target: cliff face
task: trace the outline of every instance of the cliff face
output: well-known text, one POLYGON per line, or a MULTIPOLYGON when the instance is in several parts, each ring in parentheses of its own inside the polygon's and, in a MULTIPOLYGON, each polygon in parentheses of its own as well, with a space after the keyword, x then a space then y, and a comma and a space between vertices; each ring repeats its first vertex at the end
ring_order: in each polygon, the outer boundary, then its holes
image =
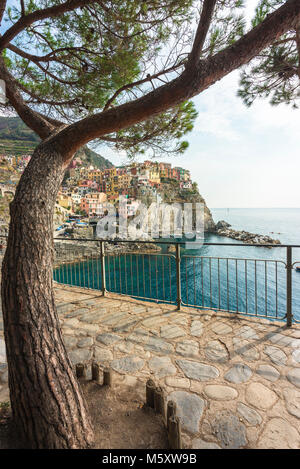
POLYGON ((180 189, 179 181, 172 180, 168 180, 168 182, 163 182, 159 191, 164 203, 202 203, 204 206, 204 229, 207 233, 211 232, 215 232, 215 224, 210 211, 206 204, 205 200, 199 192, 198 188, 197 183, 193 183, 192 188, 190 189, 180 189))

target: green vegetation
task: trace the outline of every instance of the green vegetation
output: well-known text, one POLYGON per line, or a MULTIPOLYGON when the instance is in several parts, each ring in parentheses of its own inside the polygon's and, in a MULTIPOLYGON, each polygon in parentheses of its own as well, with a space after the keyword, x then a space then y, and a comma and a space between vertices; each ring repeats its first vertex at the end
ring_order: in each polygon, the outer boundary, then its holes
POLYGON ((16 117, 9 118, 5 117, 0 117, 0 153, 8 154, 12 154, 16 156, 24 154, 31 154, 34 149, 37 145, 39 141, 38 136, 28 128, 26 126, 22 121, 22 120, 16 117))
MULTIPOLYGON (((51 15, 51 21, 41 22, 38 32, 32 27, 24 29, 18 38, 18 49, 7 48, 4 54, 5 65, 12 74, 20 87, 25 101, 44 115, 47 108, 47 115, 66 123, 72 123, 140 96, 167 82, 184 68, 187 60, 186 48, 188 31, 198 9, 193 0, 174 0, 163 3, 156 1, 125 0, 120 2, 110 2, 105 6, 96 2, 89 2, 79 10, 61 15, 51 15), (32 51, 44 60, 40 63, 31 55, 32 51), (165 58, 164 49, 171 49, 165 58), (169 47, 174 40, 177 47, 169 47)), ((193 128, 197 113, 192 101, 176 103, 163 112, 149 116, 142 122, 117 130, 99 140, 120 150, 125 150, 129 157, 150 153, 150 156, 181 154, 187 149, 188 143, 184 138, 193 128)), ((216 10, 219 35, 213 34, 208 41, 210 54, 223 47, 228 41, 232 42, 240 36, 242 31, 242 21, 239 14, 241 4, 237 1, 224 19, 223 5, 216 10), (228 25, 221 27, 225 19, 228 25), (225 38, 221 37, 224 28, 225 38)), ((24 15, 30 14, 45 6, 54 7, 58 4, 57 0, 47 0, 46 4, 38 1, 24 2, 24 15)), ((13 5, 6 14, 13 23, 20 18, 19 5, 13 5)))
POLYGON ((76 156, 77 156, 83 159, 88 165, 90 164, 97 168, 101 169, 108 168, 112 167, 113 165, 110 161, 104 158, 92 150, 85 146, 77 152, 76 156))
POLYGON ((164 202, 169 203, 173 203, 175 202, 182 203, 186 202, 195 203, 199 202, 204 204, 204 200, 200 194, 197 185, 198 184, 193 182, 192 189, 180 189, 180 182, 174 179, 166 178, 162 178, 162 183, 159 191, 163 198, 164 202))
MULTIPOLYGON (((29 154, 32 154, 35 148, 38 144, 40 140, 38 136, 24 124, 22 120, 18 117, 0 117, 0 154, 4 154, 17 156, 29 154)), ((87 147, 85 146, 77 152, 76 156, 80 157, 86 164, 90 164, 97 168, 101 169, 105 168, 112 167, 112 163, 87 147)))
MULTIPOLYGON (((267 98, 273 106, 283 103, 291 105, 295 108, 299 108, 300 89, 299 70, 300 34, 299 22, 295 27, 291 28, 277 41, 271 44, 252 62, 245 68, 241 76, 240 87, 238 93, 246 105, 251 106, 254 101, 258 98, 267 98)), ((251 25, 256 26, 283 4, 284 0, 260 0, 256 9, 256 13, 251 25)))

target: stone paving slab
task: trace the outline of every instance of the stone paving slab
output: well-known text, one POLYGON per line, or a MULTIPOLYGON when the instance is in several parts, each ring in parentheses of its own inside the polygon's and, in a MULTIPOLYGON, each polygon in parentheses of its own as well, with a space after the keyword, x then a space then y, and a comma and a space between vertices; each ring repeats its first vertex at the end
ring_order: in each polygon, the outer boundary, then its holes
MULTIPOLYGON (((112 366, 114 386, 135 386, 145 400, 145 383, 149 377, 162 387, 167 399, 176 400, 183 431, 184 448, 300 448, 300 325, 288 328, 281 322, 201 309, 187 308, 177 311, 173 305, 157 304, 111 294, 103 297, 94 291, 71 287, 56 286, 56 299, 60 321, 67 350, 74 365, 80 362, 90 365, 95 360, 102 366, 112 366)), ((0 330, 0 400, 8 400, 7 370, 2 326, 0 330)))

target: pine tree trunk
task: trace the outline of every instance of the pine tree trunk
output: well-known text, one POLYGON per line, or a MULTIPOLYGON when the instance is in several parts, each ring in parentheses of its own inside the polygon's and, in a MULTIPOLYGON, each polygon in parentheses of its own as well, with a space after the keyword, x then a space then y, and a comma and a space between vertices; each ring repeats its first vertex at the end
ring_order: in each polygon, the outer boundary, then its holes
POLYGON ((52 269, 54 248, 53 243, 53 215, 57 193, 63 177, 65 166, 62 156, 57 154, 47 143, 42 143, 36 150, 21 178, 13 201, 10 207, 11 218, 7 248, 2 267, 2 296, 4 325, 8 364, 10 396, 14 423, 27 447, 34 448, 90 448, 93 444, 93 431, 86 405, 75 377, 63 342, 54 300, 52 269))

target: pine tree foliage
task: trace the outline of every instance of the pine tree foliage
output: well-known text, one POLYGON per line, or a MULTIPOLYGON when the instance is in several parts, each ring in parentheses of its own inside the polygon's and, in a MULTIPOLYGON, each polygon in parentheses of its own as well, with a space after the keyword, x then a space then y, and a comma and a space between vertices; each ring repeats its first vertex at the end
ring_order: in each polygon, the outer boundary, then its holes
MULTIPOLYGON (((240 87, 238 94, 242 98, 246 105, 250 106, 256 98, 267 98, 273 106, 283 103, 291 105, 295 108, 299 107, 300 95, 300 23, 293 27, 276 41, 260 53, 252 63, 241 73, 240 87)), ((261 0, 256 9, 252 25, 255 26, 262 22, 265 18, 279 7, 285 3, 283 0, 261 0)))
MULTIPOLYGON (((63 15, 34 22, 13 39, 3 53, 6 65, 16 80, 17 85, 27 104, 37 111, 68 124, 94 114, 137 98, 178 76, 184 69, 203 2, 198 0, 145 0, 119 0, 86 2, 86 6, 67 12, 63 15)), ((105 136, 101 142, 113 145, 119 150, 125 150, 129 156, 150 150, 155 157, 162 153, 175 154, 184 152, 189 144, 182 137, 191 131, 197 115, 194 105, 191 101, 179 105, 160 115, 152 116, 149 120, 117 133, 105 136)), ((217 2, 210 28, 201 55, 201 60, 211 56, 237 40, 244 33, 243 1, 222 0, 217 2)), ((25 15, 62 3, 56 0, 27 0, 7 9, 4 24, 7 29, 25 15)))

